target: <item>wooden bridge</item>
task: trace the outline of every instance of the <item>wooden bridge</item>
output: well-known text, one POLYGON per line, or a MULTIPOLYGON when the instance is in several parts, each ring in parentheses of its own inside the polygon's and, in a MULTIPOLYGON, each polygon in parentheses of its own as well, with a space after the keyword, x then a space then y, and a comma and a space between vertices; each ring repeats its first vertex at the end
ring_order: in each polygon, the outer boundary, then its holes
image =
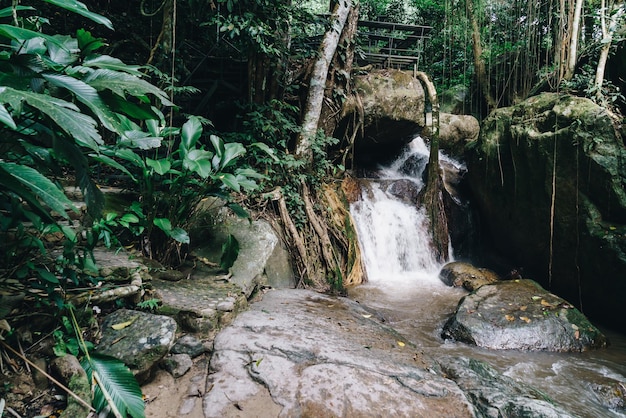
POLYGON ((421 55, 424 49, 424 43, 429 38, 433 27, 427 26, 411 25, 380 21, 358 21, 358 35, 359 45, 363 53, 357 60, 359 66, 371 65, 384 68, 390 68, 418 71, 421 55))

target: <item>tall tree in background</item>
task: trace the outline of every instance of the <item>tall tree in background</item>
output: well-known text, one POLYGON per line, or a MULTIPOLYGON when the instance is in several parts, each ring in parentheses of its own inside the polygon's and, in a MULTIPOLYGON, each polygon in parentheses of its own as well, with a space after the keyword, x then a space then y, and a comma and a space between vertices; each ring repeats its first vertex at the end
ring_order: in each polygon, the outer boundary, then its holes
POLYGON ((467 16, 471 26, 472 41, 472 45, 474 64, 475 77, 483 97, 487 104, 489 112, 497 108, 497 103, 491 92, 491 84, 486 71, 486 67, 483 54, 481 34, 481 30, 475 10, 475 5, 474 0, 466 0, 466 8, 467 16))
POLYGON ((614 35, 618 28, 619 23, 626 13, 624 1, 616 3, 610 0, 607 6, 606 0, 601 0, 601 6, 599 11, 600 15, 602 40, 601 41, 602 46, 598 60, 595 77, 594 84, 596 99, 603 100, 603 94, 602 89, 606 65, 613 40, 614 35), (609 17, 609 21, 607 25, 607 14, 609 17))

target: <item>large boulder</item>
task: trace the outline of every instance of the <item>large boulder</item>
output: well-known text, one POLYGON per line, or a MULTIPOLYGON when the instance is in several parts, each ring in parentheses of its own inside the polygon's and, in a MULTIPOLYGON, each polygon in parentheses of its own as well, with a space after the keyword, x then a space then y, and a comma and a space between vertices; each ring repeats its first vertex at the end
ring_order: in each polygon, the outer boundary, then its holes
POLYGON ((496 110, 484 121, 479 139, 473 143, 468 156, 468 180, 484 225, 495 249, 552 291, 584 308, 588 315, 618 329, 625 330, 623 302, 626 296, 626 150, 622 139, 606 110, 587 99, 559 94, 546 93, 531 98, 515 106, 496 110))
POLYGON ((357 141, 355 157, 363 165, 379 162, 384 158, 393 157, 403 145, 411 141, 422 129, 425 124, 425 94, 420 81, 414 78, 412 73, 395 70, 388 69, 379 71, 373 71, 354 77, 355 91, 360 100, 353 97, 347 100, 343 108, 343 119, 352 120, 355 113, 362 114, 364 136, 357 141))
POLYGON ((505 281, 494 284, 484 285, 461 300, 455 313, 444 326, 442 337, 464 342, 491 349, 512 349, 558 351, 570 352, 605 347, 607 343, 603 334, 579 311, 566 301, 548 292, 532 280, 521 280, 505 281))

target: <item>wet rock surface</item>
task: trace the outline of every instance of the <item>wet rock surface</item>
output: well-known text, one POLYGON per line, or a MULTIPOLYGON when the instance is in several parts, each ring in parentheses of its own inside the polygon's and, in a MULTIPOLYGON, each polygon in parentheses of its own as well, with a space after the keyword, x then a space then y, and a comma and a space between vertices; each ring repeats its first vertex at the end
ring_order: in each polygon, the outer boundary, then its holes
POLYGON ((607 343, 604 336, 583 314, 562 298, 548 292, 532 280, 521 280, 505 281, 494 284, 484 285, 461 300, 454 315, 444 325, 442 337, 472 344, 485 348, 496 349, 543 350, 550 351, 583 351, 593 348, 605 347, 607 343))
POLYGON ((544 394, 533 388, 521 384, 508 377, 501 374, 486 362, 469 358, 451 357, 442 357, 437 360, 446 376, 455 381, 466 394, 476 408, 477 416, 482 417, 525 417, 566 418, 574 416, 562 411, 562 407, 554 405, 553 401, 544 394))
POLYGON ((110 356, 119 359, 129 367, 137 379, 139 383, 143 383, 150 379, 154 368, 165 356, 174 342, 177 325, 173 318, 161 315, 155 315, 133 310, 120 309, 107 316, 102 325, 102 337, 95 349, 97 353, 110 356))
POLYGON ((486 284, 490 284, 498 282, 500 279, 496 273, 488 269, 476 267, 469 263, 461 262, 451 262, 443 266, 439 274, 440 279, 448 286, 463 287, 469 291, 473 291, 486 284))
POLYGON ((264 294, 262 300, 255 303, 216 337, 208 382, 209 389, 204 398, 204 413, 206 417, 236 416, 251 399, 262 399, 272 407, 266 416, 473 416, 473 408, 457 385, 440 375, 436 363, 422 354, 394 330, 380 323, 357 303, 348 299, 328 296, 305 290, 276 290, 264 294))

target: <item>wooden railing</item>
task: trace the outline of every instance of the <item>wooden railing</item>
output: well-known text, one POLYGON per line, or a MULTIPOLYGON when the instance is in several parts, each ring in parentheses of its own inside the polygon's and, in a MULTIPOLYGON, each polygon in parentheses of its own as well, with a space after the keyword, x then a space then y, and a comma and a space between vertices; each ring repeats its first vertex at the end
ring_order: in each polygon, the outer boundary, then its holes
POLYGON ((357 60, 360 66, 369 65, 385 68, 410 69, 418 71, 421 55, 425 41, 429 38, 432 27, 427 26, 411 25, 379 21, 358 21, 358 37, 363 54, 357 60))

